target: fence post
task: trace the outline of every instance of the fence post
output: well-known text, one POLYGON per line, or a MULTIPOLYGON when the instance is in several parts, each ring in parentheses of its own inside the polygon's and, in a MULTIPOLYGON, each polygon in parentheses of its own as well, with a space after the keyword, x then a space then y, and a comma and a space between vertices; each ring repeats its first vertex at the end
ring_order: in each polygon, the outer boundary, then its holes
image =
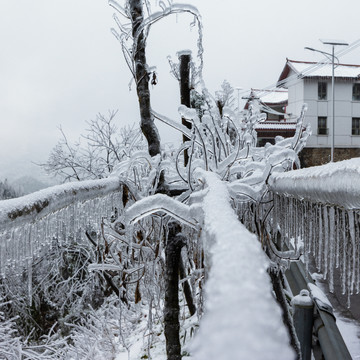
POLYGON ((179 300, 178 296, 179 288, 179 267, 181 252, 181 248, 186 244, 186 240, 185 236, 181 234, 181 227, 175 222, 170 222, 168 225, 168 238, 165 250, 166 265, 165 276, 165 293, 164 316, 164 323, 166 343, 167 360, 181 360, 181 348, 179 334, 180 329, 179 318, 179 300))
POLYGON ((295 296, 292 300, 294 324, 297 336, 300 343, 302 356, 301 357, 302 360, 311 360, 312 338, 313 321, 314 321, 313 315, 314 309, 314 305, 307 289, 301 290, 299 295, 295 296))
MULTIPOLYGON (((186 105, 184 106, 191 107, 190 94, 190 69, 191 55, 191 51, 180 51, 179 54, 179 62, 180 88, 181 104, 186 105)), ((187 148, 184 152, 184 166, 186 166, 188 162, 189 158, 187 148)), ((187 128, 191 129, 192 124, 186 120, 187 119, 182 118, 182 124, 186 126, 187 128)), ((187 136, 183 135, 183 142, 191 140, 187 136)))

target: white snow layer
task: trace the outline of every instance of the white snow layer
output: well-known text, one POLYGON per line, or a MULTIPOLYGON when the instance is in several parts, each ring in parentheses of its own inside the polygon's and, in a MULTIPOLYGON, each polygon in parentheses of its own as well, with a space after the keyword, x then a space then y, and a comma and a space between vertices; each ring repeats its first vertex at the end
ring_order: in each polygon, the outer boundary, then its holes
MULTIPOLYGON (((300 74, 304 73, 308 77, 332 77, 332 63, 324 64, 320 67, 310 63, 306 62, 299 62, 288 60, 288 62, 297 73, 300 74)), ((360 74, 360 66, 356 65, 340 64, 334 68, 335 77, 354 78, 358 78, 360 74)))
POLYGON ((45 216, 54 211, 57 211, 76 202, 83 201, 121 190, 121 179, 118 177, 111 177, 103 179, 82 181, 80 182, 72 182, 47 188, 22 197, 0 201, 0 223, 1 227, 11 224, 17 224, 26 223, 45 216))
POLYGON ((205 241, 210 255, 211 268, 206 285, 206 311, 201 321, 200 329, 192 345, 192 353, 195 360, 236 359, 287 360, 292 359, 296 356, 289 344, 288 334, 282 322, 281 311, 272 295, 272 287, 267 273, 268 261, 256 236, 248 231, 238 220, 230 204, 228 191, 226 186, 215 174, 199 171, 199 175, 203 178, 208 186, 208 191, 203 200, 205 241))
POLYGON ((280 195, 285 195, 310 201, 336 205, 349 209, 360 209, 360 158, 351 159, 319 166, 282 173, 275 174, 271 176, 269 182, 271 190, 280 195))

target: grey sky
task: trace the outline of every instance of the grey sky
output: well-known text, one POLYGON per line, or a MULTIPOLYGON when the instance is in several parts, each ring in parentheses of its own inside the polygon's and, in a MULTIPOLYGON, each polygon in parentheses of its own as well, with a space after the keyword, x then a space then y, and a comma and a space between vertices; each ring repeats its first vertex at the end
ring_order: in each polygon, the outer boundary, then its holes
MULTIPOLYGON (((86 120, 94 119, 98 112, 106 113, 110 109, 119 109, 119 126, 139 121, 136 94, 134 89, 129 93, 128 85, 131 77, 123 59, 119 44, 109 31, 115 24, 112 18, 113 10, 104 0, 0 0, 0 179, 6 176, 14 177, 30 171, 30 161, 43 162, 59 138, 58 125, 62 126, 71 139, 77 139, 86 127, 86 120)), ((341 2, 333 0, 299 1, 271 0, 246 1, 236 0, 192 0, 188 2, 198 7, 202 16, 204 29, 204 79, 211 93, 219 88, 223 80, 227 79, 234 87, 259 88, 275 83, 285 63, 286 58, 301 60, 318 61, 322 56, 304 50, 304 45, 327 51, 331 50, 319 42, 319 38, 343 39, 351 43, 360 38, 358 27, 358 15, 360 8, 359 0, 345 0, 341 2)), ((156 65, 159 83, 152 89, 152 105, 155 110, 173 118, 177 117, 178 85, 169 73, 167 54, 176 60, 176 52, 185 48, 195 49, 197 30, 188 26, 193 19, 189 16, 174 16, 152 27, 148 43, 148 62, 150 66, 156 65)), ((341 58, 341 62, 360 64, 360 48, 341 58)), ((160 126, 161 137, 166 141, 178 138, 174 133, 160 126)))

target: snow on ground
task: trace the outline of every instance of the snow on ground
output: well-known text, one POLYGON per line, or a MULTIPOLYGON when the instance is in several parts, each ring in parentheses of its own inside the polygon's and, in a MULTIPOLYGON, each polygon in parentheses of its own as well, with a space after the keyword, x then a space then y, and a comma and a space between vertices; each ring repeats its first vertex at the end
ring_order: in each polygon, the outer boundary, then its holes
POLYGON ((350 353, 353 359, 354 360, 360 360, 360 330, 359 323, 354 320, 343 318, 337 311, 333 311, 336 317, 336 322, 350 353))

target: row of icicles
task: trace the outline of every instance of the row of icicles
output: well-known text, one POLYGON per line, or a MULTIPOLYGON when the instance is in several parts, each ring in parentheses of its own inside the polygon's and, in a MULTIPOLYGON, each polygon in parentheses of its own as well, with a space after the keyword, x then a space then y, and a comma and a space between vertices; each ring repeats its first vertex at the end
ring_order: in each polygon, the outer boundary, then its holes
POLYGON ((328 281, 330 292, 334 292, 334 284, 340 284, 342 294, 347 296, 347 305, 350 306, 350 296, 360 292, 360 216, 359 211, 345 209, 324 204, 311 202, 274 194, 274 204, 273 219, 279 228, 282 236, 289 240, 297 248, 303 245, 303 255, 305 264, 308 269, 310 257, 314 260, 318 272, 322 273, 324 279, 328 281))

